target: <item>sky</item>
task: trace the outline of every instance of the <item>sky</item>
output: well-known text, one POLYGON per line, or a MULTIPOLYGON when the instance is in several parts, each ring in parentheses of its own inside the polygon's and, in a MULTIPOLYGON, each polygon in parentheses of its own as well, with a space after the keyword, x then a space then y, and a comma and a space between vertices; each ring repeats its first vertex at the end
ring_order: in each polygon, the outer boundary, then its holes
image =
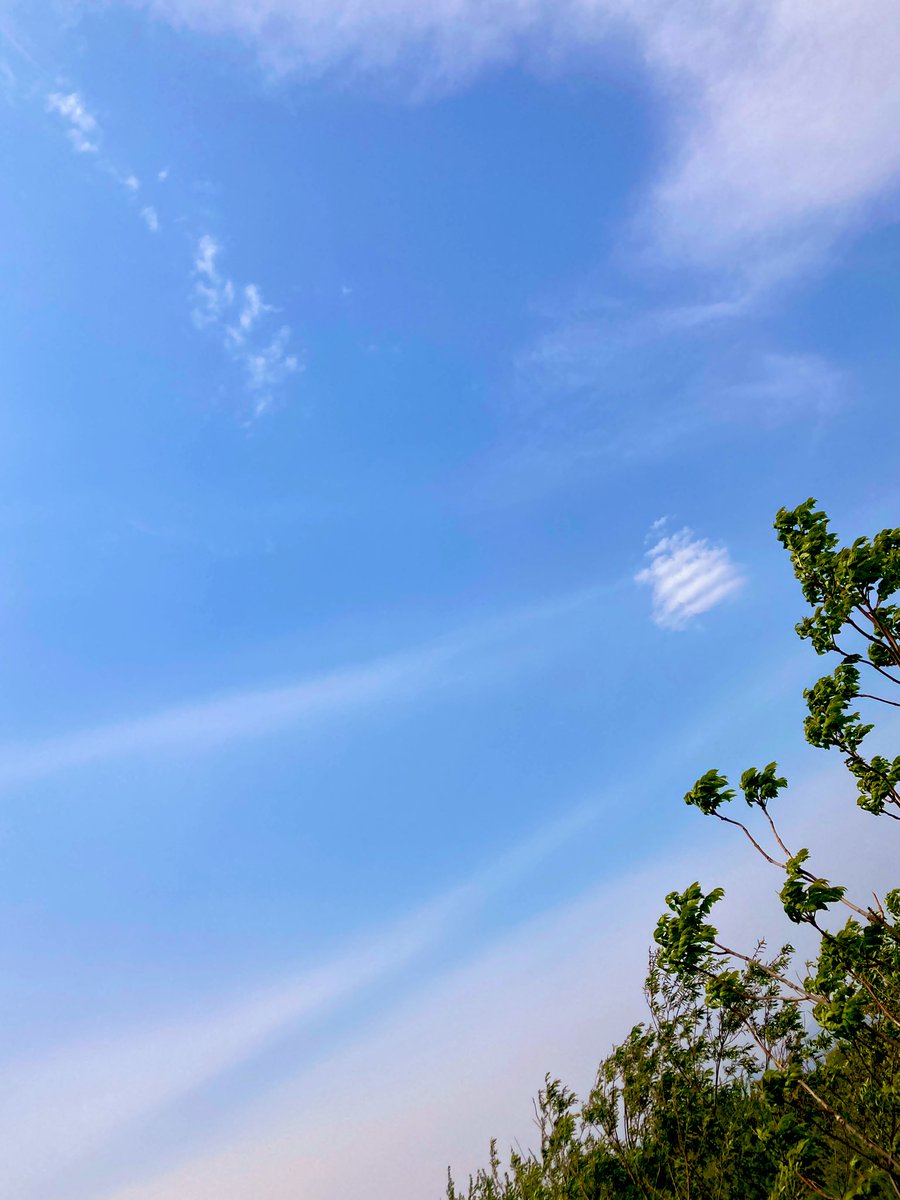
POLYGON ((727 886, 726 921, 748 939, 776 921, 756 861, 680 801, 701 772, 779 761, 794 782, 787 826, 820 854, 824 871, 852 881, 866 864, 890 877, 892 850, 822 755, 802 744, 802 690, 822 668, 792 632, 803 602, 771 527, 776 509, 816 496, 845 538, 897 523, 900 276, 900 21, 890 0, 745 0, 687 5, 584 0, 0 0, 0 356, 0 623, 5 651, 0 704, 0 1143, 7 1187, 22 1200, 292 1200, 427 1200, 486 1160, 488 1142, 530 1144, 533 1096, 548 1071, 584 1089, 600 1056, 642 1016, 641 974, 665 893, 694 880, 727 886))

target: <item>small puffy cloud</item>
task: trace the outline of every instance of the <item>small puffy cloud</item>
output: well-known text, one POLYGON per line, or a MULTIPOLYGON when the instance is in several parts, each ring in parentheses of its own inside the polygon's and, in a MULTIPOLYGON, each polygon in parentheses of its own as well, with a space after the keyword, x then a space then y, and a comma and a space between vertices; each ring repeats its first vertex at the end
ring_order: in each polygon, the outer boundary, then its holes
POLYGON ((148 205, 142 209, 140 214, 145 223, 150 231, 154 233, 158 232, 159 228, 159 221, 156 209, 152 206, 148 205))
POLYGON ((65 93, 50 93, 47 98, 47 110, 58 114, 67 123, 69 137, 75 150, 80 153, 98 153, 99 147, 97 139, 99 131, 96 119, 89 111, 78 92, 65 93))
POLYGON ((157 174, 157 178, 159 182, 165 182, 169 175, 170 171, 168 167, 166 167, 159 170, 157 174))
MULTIPOLYGON (((647 552, 648 564, 635 575, 635 581, 652 589, 653 621, 662 628, 679 630, 685 628, 693 618, 709 610, 737 593, 744 585, 744 578, 731 559, 726 547, 713 545, 706 539, 697 537, 690 528, 684 528, 678 532, 661 536, 647 552)), ((658 521, 653 526, 654 532, 660 532, 662 527, 658 521)))

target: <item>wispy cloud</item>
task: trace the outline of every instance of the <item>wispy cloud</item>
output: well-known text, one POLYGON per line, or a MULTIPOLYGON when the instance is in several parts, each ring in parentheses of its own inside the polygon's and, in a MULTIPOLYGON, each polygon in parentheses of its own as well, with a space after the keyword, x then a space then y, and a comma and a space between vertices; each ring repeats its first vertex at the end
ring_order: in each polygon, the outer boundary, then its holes
POLYGON ((464 85, 474 74, 510 61, 559 63, 569 48, 583 56, 586 47, 601 46, 609 33, 626 31, 637 48, 636 59, 666 103, 659 111, 672 132, 671 149, 645 205, 641 236, 664 257, 752 278, 762 286, 810 264, 900 176, 900 27, 892 0, 850 6, 833 0, 738 0, 724 8, 709 1, 674 7, 657 0, 635 5, 621 0, 457 0, 371 0, 363 5, 347 0, 149 0, 159 14, 208 33, 226 30, 244 37, 272 69, 312 74, 347 69, 375 72, 439 88, 464 85))
MULTIPOLYGON (((131 203, 136 204, 142 189, 142 181, 132 170, 124 170, 106 153, 101 153, 102 132, 97 118, 89 109, 82 95, 78 91, 66 92, 52 92, 47 97, 46 104, 47 110, 58 115, 65 121, 69 138, 75 150, 80 153, 93 155, 96 168, 125 191, 131 203)), ((154 205, 146 204, 138 210, 140 218, 151 233, 158 233, 160 226, 158 212, 154 205)))
POLYGON ((809 421, 824 426, 853 394, 851 376, 824 356, 773 348, 762 322, 739 324, 716 306, 697 305, 702 310, 712 306, 713 313, 674 310, 563 315, 558 324, 516 355, 503 414, 505 439, 495 447, 469 494, 480 493, 482 504, 499 504, 568 486, 597 472, 618 473, 637 464, 665 460, 681 449, 741 438, 766 436, 773 427, 809 421))
POLYGON ((706 4, 661 12, 653 5, 640 10, 640 22, 652 65, 665 78, 682 85, 682 95, 670 93, 677 106, 674 117, 686 119, 672 159, 653 194, 650 214, 665 252, 705 265, 723 267, 762 279, 792 272, 819 256, 841 230, 865 213, 865 206, 897 182, 900 164, 900 89, 895 66, 900 50, 900 29, 891 0, 878 0, 862 9, 829 0, 770 0, 764 4, 738 3, 725 8, 706 4))
POLYGON ((141 189, 141 181, 133 171, 123 170, 108 158, 104 158, 98 165, 132 198, 137 196, 141 189))
POLYGON ((708 540, 698 537, 687 527, 678 532, 660 537, 647 553, 648 564, 634 577, 637 583, 652 588, 653 619, 659 627, 677 630, 683 629, 696 617, 736 594, 743 587, 744 580, 725 547, 712 545, 708 540))
POLYGON ((245 286, 243 290, 243 300, 238 319, 237 327, 230 328, 228 332, 236 341, 243 341, 261 318, 266 314, 275 311, 274 306, 268 305, 263 301, 261 292, 258 286, 252 283, 245 286))
MULTIPOLYGON (((148 0, 162 16, 206 32, 230 31, 248 40, 272 69, 312 74, 348 69, 454 88, 502 62, 564 62, 567 48, 600 47, 613 30, 631 34, 616 46, 633 45, 649 84, 662 101, 655 110, 670 133, 667 153, 637 209, 629 243, 631 255, 712 272, 721 295, 679 303, 659 315, 659 338, 688 337, 744 316, 773 285, 820 261, 841 232, 878 213, 877 203, 900 183, 900 87, 894 65, 900 56, 900 29, 890 0, 874 0, 864 8, 825 0, 737 0, 724 11, 710 2, 672 8, 658 0, 635 6, 620 0, 525 0, 521 3, 429 0, 374 0, 361 6, 349 0, 148 0)), ((278 387, 302 369, 302 356, 290 348, 290 329, 283 321, 273 328, 270 312, 255 308, 248 283, 241 289, 214 267, 195 275, 194 319, 209 326, 224 322, 219 334, 241 369, 254 414, 272 407, 278 387)), ((757 352, 760 366, 711 383, 722 414, 756 413, 770 424, 801 408, 792 397, 810 393, 799 370, 800 354, 769 347, 757 352), (741 396, 760 398, 769 372, 781 376, 764 403, 739 405, 741 396)), ((532 354, 528 369, 571 391, 595 385, 621 347, 589 324, 552 335, 532 354)), ((51 93, 50 103, 67 124, 74 145, 86 152, 98 146, 96 120, 77 91, 51 93)), ((706 402, 690 396, 640 448, 670 442, 674 432, 694 428, 706 402)), ((606 447, 629 443, 628 431, 604 428, 576 433, 591 461, 606 447)), ((836 394, 834 379, 820 391, 836 394)))
POLYGON ((725 414, 743 420, 769 422, 774 415, 783 419, 833 411, 847 382, 842 371, 822 355, 767 346, 763 333, 747 339, 748 298, 737 298, 637 309, 633 304, 606 312, 593 307, 561 313, 555 324, 519 354, 515 362, 519 398, 532 409, 545 407, 551 401, 580 396, 603 398, 638 381, 643 388, 659 369, 665 374, 668 411, 672 401, 690 404, 730 398, 725 414))
POLYGON ((296 355, 289 352, 290 330, 288 326, 282 326, 267 345, 254 353, 248 354, 245 360, 249 387, 255 398, 254 412, 258 416, 271 406, 273 397, 273 389, 280 384, 288 377, 300 369, 300 362, 296 355))
POLYGON ((0 91, 9 103, 13 103, 18 89, 17 79, 15 73, 5 60, 0 59, 0 91))
POLYGON ((20 57, 28 62, 33 67, 37 66, 36 60, 26 45, 16 24, 10 5, 6 5, 7 11, 0 11, 0 38, 10 46, 20 57))
MULTIPOLYGON (((204 233, 196 244, 192 272, 191 317, 197 328, 215 331, 229 356, 240 365, 245 389, 251 401, 251 416, 258 417, 274 406, 277 389, 302 368, 300 356, 292 346, 292 331, 284 321, 273 328, 267 319, 278 310, 264 300, 259 285, 251 283, 238 287, 221 269, 222 246, 210 233, 204 233)), ((97 167, 127 193, 146 229, 153 234, 159 233, 161 224, 156 204, 144 203, 138 208, 144 193, 141 180, 133 171, 121 169, 108 155, 100 153, 101 133, 98 121, 78 91, 54 91, 46 97, 46 108, 65 122, 70 140, 76 152, 94 155, 97 167)), ((157 184, 168 179, 169 167, 157 171, 157 184)))
POLYGON ((192 302, 192 317, 197 328, 214 330, 221 338, 223 347, 231 357, 241 365, 253 406, 253 416, 259 416, 272 406, 275 389, 301 369, 299 355, 291 349, 291 328, 283 323, 273 333, 266 330, 266 319, 278 309, 265 302, 258 284, 250 283, 238 288, 218 267, 223 247, 209 234, 205 234, 198 240, 193 267, 194 284, 192 302))
POLYGON ((220 244, 209 234, 203 234, 198 242, 193 265, 194 283, 191 314, 196 327, 203 328, 221 323, 234 300, 235 290, 232 281, 220 273, 217 263, 221 250, 220 244))
MULTIPOLYGON (((270 69, 317 74, 343 68, 378 72, 399 70, 420 84, 424 77, 430 87, 453 84, 493 62, 508 60, 533 25, 547 25, 545 0, 529 0, 511 5, 503 0, 458 0, 450 5, 438 0, 371 0, 362 6, 350 0, 263 0, 262 4, 247 0, 149 0, 153 8, 170 19, 207 31, 231 30, 249 39, 270 69)), ((560 8, 571 11, 572 3, 562 0, 560 8)))
POLYGON ((727 383, 719 389, 711 388, 708 404, 719 406, 722 415, 752 413, 756 420, 769 426, 780 425, 797 417, 827 418, 837 410, 847 391, 847 381, 844 373, 820 355, 813 354, 769 352, 763 355, 753 366, 751 373, 743 380, 727 383))
POLYGON ((99 153, 99 129, 97 119, 88 109, 79 93, 74 91, 66 94, 59 92, 50 93, 47 98, 47 110, 57 114, 65 121, 69 138, 76 152, 95 154, 99 153))
POLYGON ((853 396, 853 380, 843 367, 822 354, 780 347, 767 327, 769 312, 749 313, 747 294, 736 293, 713 299, 642 308, 635 302, 581 303, 560 308, 549 328, 515 357, 505 412, 508 443, 496 457, 498 477, 491 482, 497 496, 505 493, 504 475, 516 486, 539 490, 566 484, 602 463, 605 470, 620 470, 626 464, 664 458, 684 444, 695 448, 713 439, 766 433, 774 427, 828 423, 853 396))

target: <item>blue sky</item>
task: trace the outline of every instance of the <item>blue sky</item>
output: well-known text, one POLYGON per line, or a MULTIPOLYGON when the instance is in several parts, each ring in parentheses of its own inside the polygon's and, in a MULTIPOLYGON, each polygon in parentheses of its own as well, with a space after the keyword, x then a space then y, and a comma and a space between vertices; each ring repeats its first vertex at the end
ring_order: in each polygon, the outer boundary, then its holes
MULTIPOLYGON (((858 7, 800 0, 671 7, 604 0, 259 0, 76 0, 29 4, 0 3, 2 493, 4 673, 0 799, 0 1049, 7 1081, 0 1136, 19 1200, 224 1200, 379 1196, 441 1195, 448 1161, 464 1176, 491 1136, 529 1138, 529 1097, 549 1069, 585 1082, 598 1055, 640 1015, 640 970, 663 894, 697 876, 734 881, 734 921, 747 920, 743 858, 679 804, 697 773, 779 758, 812 795, 841 796, 800 738, 801 688, 817 670, 791 632, 801 603, 770 525, 776 508, 816 495, 848 536, 896 522, 900 288, 900 23, 887 0, 858 7)), ((817 826, 850 873, 872 849, 843 829, 840 803, 817 826)))

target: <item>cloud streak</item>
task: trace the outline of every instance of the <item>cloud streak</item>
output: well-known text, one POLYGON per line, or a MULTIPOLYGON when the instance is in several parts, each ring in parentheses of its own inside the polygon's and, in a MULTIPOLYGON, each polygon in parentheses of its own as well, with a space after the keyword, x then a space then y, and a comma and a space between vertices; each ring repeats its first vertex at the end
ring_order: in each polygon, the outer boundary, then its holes
POLYGON ((847 390, 847 381, 843 372, 819 355, 805 353, 769 353, 764 354, 746 379, 711 389, 710 403, 717 406, 720 414, 729 417, 746 413, 752 414, 755 420, 769 427, 782 425, 796 417, 826 419, 838 409, 847 390))
POLYGON ((6 1087, 0 1105, 0 1144, 4 1144, 6 1182, 19 1195, 97 1150, 140 1118, 146 1118, 264 1049, 275 1037, 333 1010, 382 977, 400 969, 437 940, 468 897, 461 888, 335 958, 247 998, 188 1019, 102 1038, 52 1052, 46 1059, 5 1068, 6 1087), (52 1137, 45 1121, 57 1128, 52 1137))
POLYGON ((423 685, 442 657, 441 648, 433 648, 311 678, 287 687, 256 690, 170 708, 155 715, 124 721, 31 744, 0 748, 0 787, 8 787, 64 771, 131 755, 185 750, 202 751, 228 742, 265 736, 304 722, 350 712, 378 699, 402 695, 423 685))
POLYGON ((352 714, 378 702, 399 701, 418 695, 437 682, 446 682, 455 666, 466 674, 473 652, 480 670, 489 659, 486 649, 500 647, 509 636, 523 642, 520 636, 542 622, 555 623, 581 609, 593 609, 602 594, 602 588, 590 588, 467 626, 419 647, 357 665, 315 675, 288 686, 248 690, 165 709, 159 713, 28 743, 0 745, 0 788, 7 788, 66 771, 133 755, 184 752, 204 752, 224 744, 268 736, 295 726, 352 714))
POLYGON ((103 1157, 104 1149, 135 1126, 255 1056, 280 1037, 328 1017, 353 998, 437 947, 466 915, 478 909, 489 896, 523 876, 580 831, 597 814, 584 806, 513 847, 483 870, 394 923, 357 942, 325 962, 230 1004, 204 1008, 202 1015, 111 1035, 58 1049, 44 1059, 5 1066, 3 1095, 0 1099, 0 1146, 3 1150, 5 1181, 20 1196, 42 1195, 42 1189, 92 1156, 103 1157))

